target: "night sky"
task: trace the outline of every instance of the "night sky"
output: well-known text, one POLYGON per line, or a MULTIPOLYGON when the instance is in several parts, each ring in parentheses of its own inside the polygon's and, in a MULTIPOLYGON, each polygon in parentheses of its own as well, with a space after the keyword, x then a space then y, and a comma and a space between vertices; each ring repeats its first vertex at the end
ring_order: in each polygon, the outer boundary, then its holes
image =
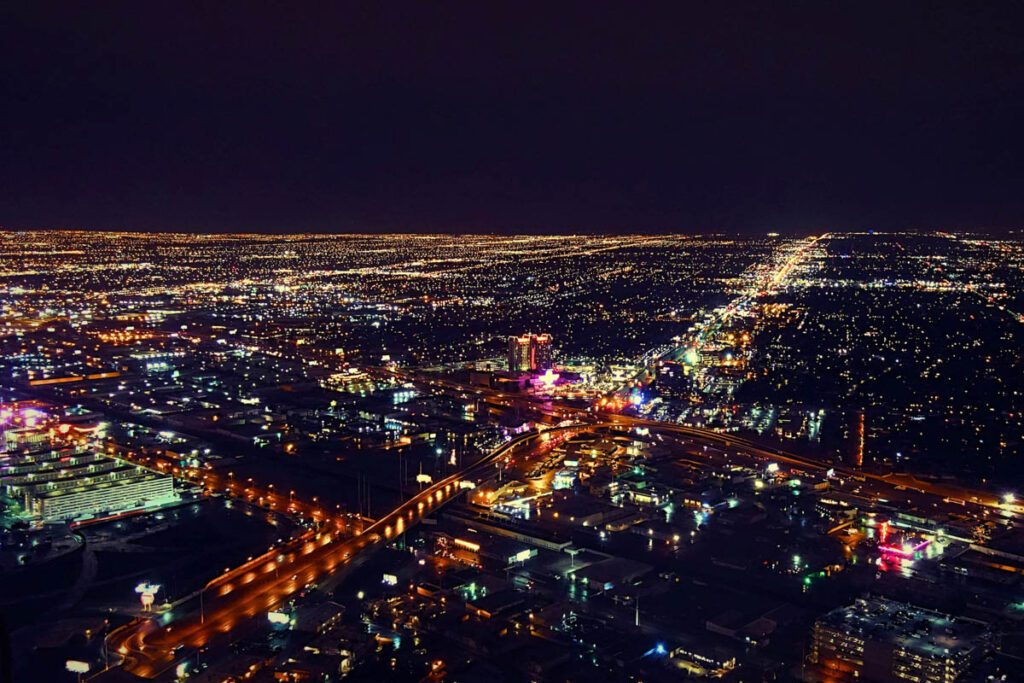
POLYGON ((1024 224, 1024 4, 1007 2, 915 3, 556 3, 322 3, 58 3, 21 2, 0 7, 0 225, 8 227, 91 227, 169 230, 713 231, 784 232, 864 228, 1017 228, 1024 224))

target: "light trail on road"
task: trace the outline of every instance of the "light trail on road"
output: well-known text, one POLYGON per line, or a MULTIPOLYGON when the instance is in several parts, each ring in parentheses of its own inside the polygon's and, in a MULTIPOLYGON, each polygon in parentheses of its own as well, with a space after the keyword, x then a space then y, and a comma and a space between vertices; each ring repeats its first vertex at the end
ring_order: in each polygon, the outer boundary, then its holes
POLYGON ((397 537, 442 505, 462 493, 462 481, 470 481, 503 457, 513 454, 516 449, 550 432, 593 428, 597 425, 570 425, 521 435, 503 444, 462 470, 427 487, 370 525, 354 538, 344 538, 325 532, 302 537, 281 548, 275 549, 211 581, 202 591, 202 608, 162 627, 149 618, 136 620, 112 632, 108 638, 108 647, 121 656, 123 669, 141 678, 154 678, 174 664, 180 648, 198 648, 206 646, 219 635, 228 633, 247 620, 273 609, 308 585, 318 582, 352 562, 358 553, 397 537))

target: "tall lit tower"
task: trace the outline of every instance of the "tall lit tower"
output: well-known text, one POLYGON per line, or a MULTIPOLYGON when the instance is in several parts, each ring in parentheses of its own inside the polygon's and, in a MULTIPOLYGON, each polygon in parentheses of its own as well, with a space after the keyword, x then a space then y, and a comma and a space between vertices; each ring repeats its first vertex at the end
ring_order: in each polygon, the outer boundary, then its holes
POLYGON ((865 412, 862 408, 854 415, 853 436, 853 451, 852 456, 854 467, 861 468, 864 464, 865 444, 866 440, 865 425, 865 412))
POLYGON ((522 335, 509 337, 508 360, 508 370, 511 372, 525 372, 531 370, 531 335, 522 335))
POLYGON ((552 339, 550 334, 526 334, 509 337, 508 360, 508 369, 512 372, 519 372, 542 371, 552 367, 552 339))
POLYGON ((543 371, 552 367, 551 353, 552 339, 550 334, 538 334, 531 337, 531 349, 532 353, 531 364, 531 370, 543 371))

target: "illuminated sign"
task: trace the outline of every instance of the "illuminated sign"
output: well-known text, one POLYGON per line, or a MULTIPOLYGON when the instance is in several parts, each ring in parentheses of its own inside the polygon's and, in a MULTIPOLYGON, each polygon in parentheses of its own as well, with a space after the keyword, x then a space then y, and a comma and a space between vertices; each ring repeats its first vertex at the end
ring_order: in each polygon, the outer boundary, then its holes
POLYGON ((463 548, 476 552, 480 550, 480 545, 476 543, 469 541, 457 538, 453 540, 454 544, 463 548))
POLYGON ((541 375, 537 377, 541 384, 548 388, 552 387, 556 383, 560 376, 559 374, 554 372, 550 367, 541 375))
POLYGON ((526 549, 517 553, 508 559, 512 562, 524 562, 532 557, 533 553, 532 549, 526 549))
POLYGON ((930 543, 929 539, 924 541, 913 546, 906 544, 901 547, 893 546, 878 546, 883 553, 893 554, 908 558, 913 557, 915 553, 924 549, 930 543))
POLYGON ((86 662, 75 660, 66 660, 66 670, 73 673, 84 674, 90 670, 90 665, 86 662))
POLYGON ((269 611, 267 616, 270 623, 276 625, 287 625, 290 621, 290 615, 286 613, 278 611, 269 611))
POLYGON ((382 579, 382 583, 386 585, 392 586, 396 586, 398 582, 398 577, 393 574, 384 573, 382 579))
POLYGON ((157 584, 151 584, 148 582, 143 582, 136 586, 135 591, 140 594, 140 600, 144 610, 149 611, 151 608, 155 600, 155 594, 160 590, 161 586, 157 584))

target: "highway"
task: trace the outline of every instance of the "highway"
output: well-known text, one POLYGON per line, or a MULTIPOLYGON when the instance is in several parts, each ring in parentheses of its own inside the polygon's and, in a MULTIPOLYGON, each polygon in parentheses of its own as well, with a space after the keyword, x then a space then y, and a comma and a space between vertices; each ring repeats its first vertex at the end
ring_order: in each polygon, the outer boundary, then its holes
MULTIPOLYGON (((312 534, 263 555, 211 581, 204 589, 199 613, 193 611, 162 626, 153 619, 136 619, 111 633, 107 640, 109 650, 121 656, 123 669, 141 678, 154 678, 170 668, 182 655, 183 650, 204 647, 220 635, 228 633, 247 620, 273 609, 308 585, 316 583, 349 564, 357 554, 401 534, 439 506, 459 495, 464 482, 488 475, 492 464, 542 436, 537 432, 529 432, 504 443, 466 468, 427 487, 366 528, 354 538, 343 538, 328 532, 312 534)), ((580 429, 575 425, 556 428, 545 432, 580 429)))
POLYGON ((541 404, 529 397, 503 393, 487 388, 463 385, 435 377, 415 375, 389 370, 391 376, 432 388, 491 398, 506 406, 533 410, 550 418, 574 420, 571 425, 523 434, 505 443, 462 470, 431 485, 368 526, 355 537, 344 537, 338 530, 310 532, 210 581, 203 592, 202 610, 186 614, 161 627, 154 619, 137 619, 112 633, 108 639, 110 651, 121 655, 123 669, 143 678, 154 678, 180 659, 182 650, 203 647, 252 618, 275 608, 305 587, 317 583, 349 564, 358 553, 399 535, 462 491, 462 481, 476 483, 490 475, 490 465, 544 434, 564 430, 588 430, 605 427, 644 428, 656 433, 680 436, 735 450, 735 455, 757 462, 775 462, 812 473, 833 469, 837 475, 863 482, 875 499, 899 500, 899 491, 912 491, 940 498, 947 504, 954 498, 963 507, 1007 511, 1005 503, 995 494, 901 477, 877 475, 822 462, 764 446, 736 435, 613 413, 559 405, 541 404))
POLYGON ((666 351, 650 351, 643 357, 641 366, 617 393, 624 396, 637 383, 645 385, 655 376, 659 363, 674 356, 679 356, 689 348, 701 352, 709 340, 737 314, 749 310, 750 304, 757 298, 774 292, 784 285, 789 277, 819 241, 832 237, 829 233, 810 237, 803 241, 782 261, 776 264, 726 305, 715 310, 711 319, 698 323, 688 339, 673 343, 666 351))
POLYGON ((812 472, 834 471, 836 475, 884 486, 877 493, 891 500, 900 498, 898 491, 904 489, 940 498, 945 502, 958 501, 952 504, 962 507, 976 507, 986 511, 996 510, 1024 515, 1024 506, 1019 504, 1007 505, 1002 497, 990 492, 977 490, 946 483, 934 483, 917 479, 910 475, 895 474, 881 475, 862 471, 840 465, 822 462, 776 449, 763 446, 749 439, 732 434, 615 414, 601 414, 603 420, 628 426, 643 426, 655 432, 676 434, 736 448, 762 460, 781 463, 812 472))
POLYGON ((762 445, 747 438, 735 434, 647 419, 613 412, 597 411, 551 402, 541 402, 529 396, 501 392, 487 387, 460 384, 453 381, 419 373, 410 373, 388 368, 378 370, 397 378, 435 390, 441 389, 495 400, 501 405, 533 411, 537 414, 557 420, 571 419, 581 422, 601 421, 627 427, 644 427, 654 432, 669 433, 742 449, 751 455, 813 472, 820 472, 832 469, 839 475, 861 481, 869 481, 884 487, 883 496, 891 500, 899 499, 898 487, 941 498, 962 508, 975 507, 988 512, 1010 512, 1020 515, 1024 514, 1024 501, 1017 501, 1008 505, 1001 496, 993 492, 973 489, 949 483, 935 483, 900 474, 880 475, 806 457, 762 445))

